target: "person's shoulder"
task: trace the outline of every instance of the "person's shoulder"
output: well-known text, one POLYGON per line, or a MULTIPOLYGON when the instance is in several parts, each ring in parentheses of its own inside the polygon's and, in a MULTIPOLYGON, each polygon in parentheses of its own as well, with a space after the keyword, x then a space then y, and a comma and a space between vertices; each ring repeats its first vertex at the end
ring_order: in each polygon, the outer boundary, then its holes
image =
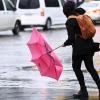
POLYGON ((75 19, 77 18, 71 18, 66 21, 66 25, 71 25, 75 24, 77 20, 75 19))

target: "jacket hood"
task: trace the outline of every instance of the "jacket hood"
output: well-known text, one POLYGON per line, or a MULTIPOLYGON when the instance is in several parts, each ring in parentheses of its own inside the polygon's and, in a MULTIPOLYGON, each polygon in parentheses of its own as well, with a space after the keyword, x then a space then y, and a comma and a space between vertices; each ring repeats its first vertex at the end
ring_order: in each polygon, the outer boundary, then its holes
POLYGON ((76 8, 73 12, 76 14, 77 13, 81 15, 86 13, 86 11, 82 8, 76 8))
POLYGON ((67 1, 64 5, 63 8, 63 12, 67 18, 69 15, 71 15, 71 13, 75 10, 76 6, 75 2, 71 1, 67 1))

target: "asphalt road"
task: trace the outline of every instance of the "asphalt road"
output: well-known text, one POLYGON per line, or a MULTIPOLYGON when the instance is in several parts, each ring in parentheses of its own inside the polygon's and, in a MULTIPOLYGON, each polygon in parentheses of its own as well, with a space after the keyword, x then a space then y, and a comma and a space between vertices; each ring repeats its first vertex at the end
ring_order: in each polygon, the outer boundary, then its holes
MULTIPOLYGON (((72 95, 74 92, 78 91, 79 87, 77 80, 71 66, 71 53, 72 49, 71 46, 64 48, 60 48, 55 51, 55 53, 58 57, 63 65, 63 72, 59 80, 60 81, 57 81, 53 79, 41 76, 36 66, 31 61, 30 63, 31 57, 31 55, 29 50, 27 46, 27 43, 31 35, 31 29, 27 29, 23 32, 22 33, 21 31, 19 36, 13 36, 11 32, 9 31, 4 32, 0 32, 0 100, 73 100, 72 95)), ((66 39, 67 37, 67 33, 65 28, 58 28, 47 31, 44 31, 40 29, 39 30, 49 44, 52 48, 55 48, 62 44, 66 39)), ((98 94, 97 88, 91 77, 87 72, 84 66, 84 64, 82 64, 82 68, 85 76, 86 83, 89 93, 92 96, 88 99, 91 100, 99 100, 97 96, 98 94)), ((100 66, 100 54, 98 51, 95 55, 94 59, 94 63, 96 68, 99 74, 100 66)), ((95 41, 100 42, 100 26, 96 26, 97 32, 96 36, 94 38, 95 41)))

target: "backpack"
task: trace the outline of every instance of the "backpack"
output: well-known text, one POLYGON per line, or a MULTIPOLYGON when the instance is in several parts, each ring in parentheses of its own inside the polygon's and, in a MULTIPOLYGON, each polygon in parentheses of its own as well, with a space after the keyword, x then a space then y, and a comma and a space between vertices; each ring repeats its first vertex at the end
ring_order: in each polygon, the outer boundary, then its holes
POLYGON ((81 31, 81 35, 80 36, 84 39, 91 39, 93 36, 94 38, 94 36, 96 32, 95 26, 94 25, 91 19, 88 15, 80 15, 76 16, 72 15, 74 16, 69 16, 68 19, 72 18, 76 18, 77 21, 79 25, 81 31))

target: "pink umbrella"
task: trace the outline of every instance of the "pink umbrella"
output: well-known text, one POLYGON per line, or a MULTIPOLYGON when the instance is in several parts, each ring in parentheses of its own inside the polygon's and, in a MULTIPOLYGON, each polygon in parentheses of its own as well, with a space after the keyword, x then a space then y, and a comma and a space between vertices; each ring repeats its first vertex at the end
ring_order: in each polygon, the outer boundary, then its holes
MULTIPOLYGON (((27 44, 29 48, 32 55, 32 62, 34 62, 37 66, 39 70, 41 75, 44 76, 50 77, 55 79, 58 80, 61 74, 62 70, 62 65, 57 57, 54 53, 52 49, 45 40, 42 35, 38 32, 36 28, 33 28, 31 37, 27 44)), ((56 49, 59 48, 58 46, 56 49)))

